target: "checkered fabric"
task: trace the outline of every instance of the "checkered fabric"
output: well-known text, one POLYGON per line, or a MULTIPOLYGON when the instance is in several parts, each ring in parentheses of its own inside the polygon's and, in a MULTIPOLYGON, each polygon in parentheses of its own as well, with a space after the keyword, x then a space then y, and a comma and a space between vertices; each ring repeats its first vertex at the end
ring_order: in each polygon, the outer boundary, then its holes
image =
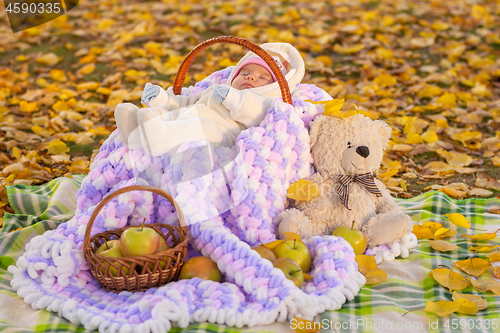
MULTIPOLYGON (((460 292, 483 296, 488 302, 488 308, 479 312, 477 316, 457 315, 453 314, 442 318, 424 311, 414 311, 403 316, 407 311, 423 309, 427 301, 451 300, 452 293, 437 283, 428 273, 442 264, 452 268, 454 261, 463 260, 475 254, 467 250, 471 245, 486 244, 495 245, 500 244, 499 239, 478 242, 469 240, 460 235, 495 231, 500 229, 500 215, 488 212, 492 207, 500 207, 500 199, 480 199, 454 200, 440 192, 429 192, 408 200, 396 199, 398 203, 412 218, 415 223, 423 223, 428 221, 441 222, 448 228, 457 231, 457 235, 447 240, 461 248, 453 252, 441 252, 433 250, 427 242, 421 240, 419 246, 412 250, 409 257, 405 259, 397 259, 392 262, 384 262, 378 266, 387 273, 388 277, 385 282, 375 285, 365 285, 353 301, 346 302, 340 310, 323 313, 315 319, 316 328, 321 328, 320 332, 337 332, 341 333, 354 332, 378 333, 387 332, 500 332, 500 296, 496 296, 490 292, 481 293, 470 287, 460 292), (461 228, 446 222, 445 213, 462 213, 471 223, 471 229, 461 228)), ((12 276, 7 270, 7 266, 15 262, 24 251, 24 246, 31 238, 48 230, 57 228, 58 221, 45 220, 11 233, 3 232, 0 236, 0 305, 0 332, 84 332, 83 326, 77 326, 51 312, 40 310, 35 311, 13 292, 10 283, 12 276)), ((210 324, 195 324, 183 330, 174 328, 170 332, 222 332, 226 333, 241 332, 293 332, 292 328, 297 327, 299 323, 286 323, 248 329, 238 329, 210 324)), ((33 194, 32 208, 34 213, 46 211, 46 205, 34 206, 45 201, 36 199, 39 194, 33 194)), ((29 189, 16 187, 10 189, 12 195, 29 193, 29 189)), ((493 278, 490 269, 480 276, 483 280, 493 278)), ((28 207, 29 198, 24 197, 24 206, 28 207)), ((486 254, 478 253, 479 257, 486 258, 486 254)), ((10 219, 15 219, 16 215, 12 215, 10 219)), ((32 187, 33 193, 38 189, 32 187)))

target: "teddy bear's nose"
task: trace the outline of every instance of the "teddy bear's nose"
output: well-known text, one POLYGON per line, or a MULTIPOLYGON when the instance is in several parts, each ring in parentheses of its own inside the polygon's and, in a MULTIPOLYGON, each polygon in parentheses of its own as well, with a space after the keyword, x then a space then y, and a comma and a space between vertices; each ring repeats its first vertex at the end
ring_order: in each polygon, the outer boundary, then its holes
POLYGON ((370 153, 369 148, 365 146, 359 146, 358 148, 357 146, 356 153, 358 154, 364 158, 368 157, 370 153))

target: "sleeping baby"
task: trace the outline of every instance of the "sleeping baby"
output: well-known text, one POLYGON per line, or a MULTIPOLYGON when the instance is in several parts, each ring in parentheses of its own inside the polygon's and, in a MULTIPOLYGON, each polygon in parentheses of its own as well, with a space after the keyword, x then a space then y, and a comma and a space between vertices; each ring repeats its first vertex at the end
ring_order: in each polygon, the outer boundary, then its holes
MULTIPOLYGON (((216 85, 199 93, 186 96, 175 95, 172 88, 165 90, 158 86, 147 83, 141 101, 148 107, 140 109, 131 103, 119 104, 114 112, 120 138, 129 149, 144 149, 150 156, 158 156, 168 153, 173 153, 182 143, 205 140, 215 147, 220 146, 233 146, 239 133, 246 128, 259 125, 264 118, 274 99, 282 95, 275 77, 270 68, 263 60, 251 51, 240 60, 231 73, 225 85, 216 85)), ((304 76, 304 62, 298 51, 291 44, 281 43, 266 43, 261 46, 275 61, 288 83, 291 93, 304 76)))

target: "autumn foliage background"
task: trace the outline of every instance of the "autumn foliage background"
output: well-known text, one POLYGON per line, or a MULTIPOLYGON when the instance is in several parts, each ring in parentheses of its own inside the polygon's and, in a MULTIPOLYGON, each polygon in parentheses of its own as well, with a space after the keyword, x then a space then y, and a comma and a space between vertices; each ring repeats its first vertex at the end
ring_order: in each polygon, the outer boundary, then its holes
MULTIPOLYGON (((461 1, 451 0, 429 1, 400 0, 360 1, 211 1, 175 0, 151 1, 83 0, 68 14, 41 26, 14 34, 10 29, 4 6, 0 6, 0 177, 0 217, 10 209, 4 186, 16 184, 41 184, 56 177, 87 173, 93 156, 106 137, 116 128, 113 113, 117 103, 132 102, 139 106, 144 83, 151 82, 166 88, 171 85, 184 56, 200 42, 218 35, 235 35, 256 43, 273 42, 289 42, 299 49, 306 63, 306 75, 303 82, 319 86, 335 98, 345 98, 344 110, 357 109, 372 118, 382 119, 391 125, 394 133, 378 176, 396 196, 408 198, 430 190, 439 190, 455 198, 492 197, 500 192, 500 97, 500 3, 496 1, 461 1)), ((236 45, 217 45, 204 50, 191 66, 185 85, 191 85, 216 71, 235 64, 247 51, 236 45)))

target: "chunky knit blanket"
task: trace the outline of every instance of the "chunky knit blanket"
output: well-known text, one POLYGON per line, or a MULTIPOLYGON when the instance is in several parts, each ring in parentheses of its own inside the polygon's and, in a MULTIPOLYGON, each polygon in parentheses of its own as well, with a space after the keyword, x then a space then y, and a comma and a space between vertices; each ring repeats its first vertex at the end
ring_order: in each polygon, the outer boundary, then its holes
MULTIPOLYGON (((266 243, 275 239, 273 220, 284 207, 285 196, 288 186, 298 179, 307 177, 312 173, 308 131, 309 122, 320 110, 304 100, 325 100, 330 98, 323 90, 311 85, 300 85, 294 90, 293 107, 276 99, 260 126, 247 129, 239 137, 235 147, 210 149, 202 142, 184 144, 174 155, 152 157, 139 150, 128 150, 119 139, 116 130, 104 143, 77 195, 76 216, 54 229, 35 237, 26 246, 26 251, 9 270, 13 275, 11 287, 35 309, 46 309, 88 329, 103 332, 166 332, 173 326, 185 327, 194 322, 207 322, 239 327, 283 322, 296 316, 311 320, 314 316, 327 310, 338 310, 346 300, 352 300, 366 280, 357 270, 352 249, 343 239, 332 236, 313 237, 305 241, 313 257, 312 278, 299 289, 267 260, 263 259, 249 247, 261 242, 266 243), (83 239, 89 218, 95 207, 106 195, 120 188, 135 184, 147 184, 164 189, 177 200, 186 218, 190 238, 195 249, 214 260, 226 278, 223 283, 194 279, 178 281, 140 293, 122 292, 118 294, 104 291, 91 274, 82 253, 83 239)), ((108 203, 94 222, 92 234, 133 224, 160 222, 177 224, 176 212, 167 200, 149 192, 134 191, 123 194, 108 203)), ((231 72, 230 67, 213 75, 191 88, 184 90, 184 94, 195 93, 215 83, 223 83, 231 72)))

